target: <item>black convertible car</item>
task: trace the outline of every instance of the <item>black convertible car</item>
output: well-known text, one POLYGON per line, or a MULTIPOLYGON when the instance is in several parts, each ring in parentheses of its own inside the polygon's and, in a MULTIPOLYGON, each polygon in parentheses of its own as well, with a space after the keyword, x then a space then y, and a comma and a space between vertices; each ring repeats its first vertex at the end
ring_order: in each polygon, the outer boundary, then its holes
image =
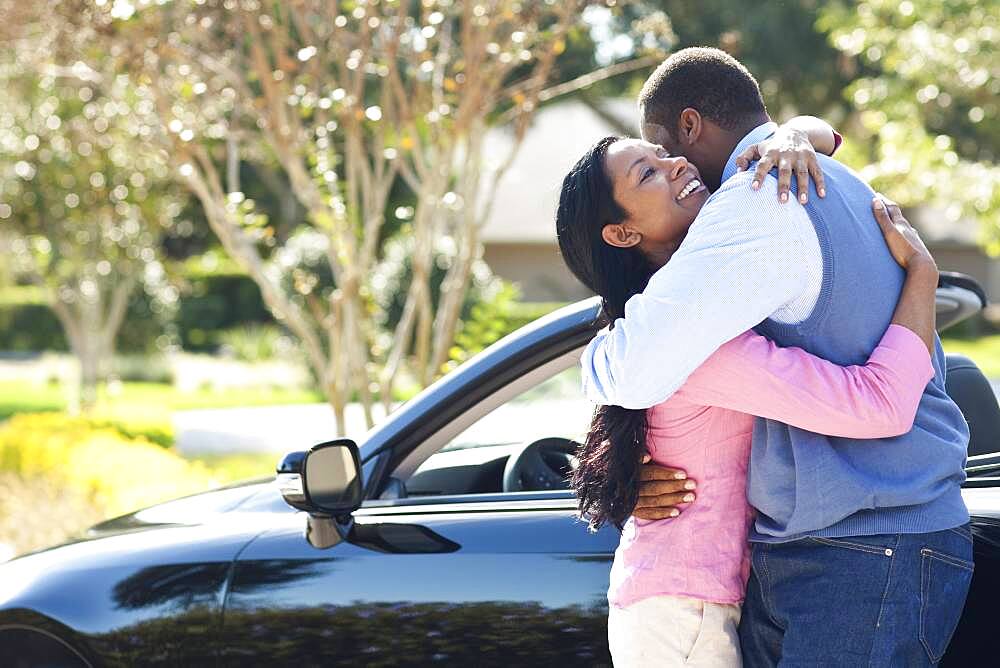
MULTIPOLYGON (((588 534, 564 480, 573 463, 572 448, 588 426, 591 408, 579 394, 578 356, 598 327, 598 300, 590 299, 562 309, 509 336, 427 389, 365 437, 359 447, 343 439, 287 456, 274 479, 230 487, 162 504, 97 525, 77 541, 0 564, 0 664, 7 666, 168 665, 507 666, 610 665, 605 629, 607 576, 619 535, 611 528, 588 534)), ((1000 411, 988 382, 969 360, 949 357, 948 388, 965 413, 972 428, 966 501, 974 516, 976 571, 966 610, 945 660, 946 665, 979 665, 996 660, 992 626, 994 605, 1000 602, 1000 478, 990 477, 1000 466, 993 439, 1000 433, 1000 411)), ((980 287, 962 276, 944 276, 938 295, 939 324, 947 326, 981 309, 986 302, 980 287)), ((28 521, 46 521, 42 508, 28 521)))

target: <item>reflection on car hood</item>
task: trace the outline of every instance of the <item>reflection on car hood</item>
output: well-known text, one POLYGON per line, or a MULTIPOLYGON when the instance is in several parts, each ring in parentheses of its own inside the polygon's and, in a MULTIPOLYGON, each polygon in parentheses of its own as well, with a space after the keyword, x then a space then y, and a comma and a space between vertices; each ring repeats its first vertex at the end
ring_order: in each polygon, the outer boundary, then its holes
POLYGON ((162 526, 193 526, 205 524, 216 520, 219 515, 231 513, 295 511, 284 503, 272 478, 247 481, 210 491, 165 502, 97 524, 86 531, 83 538, 90 539, 162 526))
MULTIPOLYGON (((54 552, 85 543, 92 544, 108 538, 171 528, 198 527, 225 523, 232 527, 237 524, 236 517, 265 514, 297 512, 284 502, 272 478, 248 481, 178 499, 172 500, 100 523, 84 531, 77 537, 64 543, 35 552, 31 555, 54 552)), ((262 530, 267 526, 258 519, 249 524, 262 530)), ((30 556, 26 554, 11 560, 15 562, 30 556)))

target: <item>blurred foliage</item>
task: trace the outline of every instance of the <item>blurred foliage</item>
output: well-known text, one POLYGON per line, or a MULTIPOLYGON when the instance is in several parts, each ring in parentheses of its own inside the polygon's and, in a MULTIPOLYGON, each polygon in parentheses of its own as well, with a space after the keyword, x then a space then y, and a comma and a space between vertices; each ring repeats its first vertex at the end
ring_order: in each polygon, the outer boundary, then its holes
POLYGON ((171 156, 176 175, 201 201, 204 217, 227 250, 261 287, 270 311, 301 341, 306 360, 335 409, 342 412, 344 399, 356 394, 367 407, 381 384, 390 393, 400 362, 388 349, 412 352, 404 362, 424 384, 435 377, 452 342, 469 283, 470 268, 479 253, 475 231, 489 206, 489 184, 508 161, 502 155, 494 167, 479 158, 488 126, 510 122, 518 138, 536 108, 557 82, 567 91, 583 84, 563 81, 564 70, 551 68, 570 45, 590 47, 584 9, 601 9, 617 18, 607 37, 627 40, 629 49, 608 62, 658 52, 670 42, 669 20, 654 11, 630 11, 642 20, 628 20, 611 0, 529 3, 505 0, 482 6, 434 0, 418 3, 267 3, 194 0, 170 3, 76 4, 120 69, 156 98, 160 122, 150 141, 171 156), (368 284, 393 227, 419 240, 410 251, 413 271, 404 289, 409 306, 388 346, 376 287, 368 284), (403 186, 415 202, 406 226, 387 214, 404 207, 389 200, 403 186), (432 288, 429 268, 444 258, 448 278, 432 288), (476 161, 477 169, 455 169, 464 161, 476 161))
MULTIPOLYGON (((83 5, 82 30, 57 41, 51 32, 37 32, 39 49, 11 49, 0 62, 5 83, 20 94, 0 102, 0 173, 0 211, 5 223, 38 227, 55 221, 69 231, 48 247, 37 233, 19 249, 54 253, 84 237, 127 258, 128 250, 180 260, 175 312, 167 313, 158 297, 141 291, 131 300, 118 347, 125 352, 148 352, 173 348, 210 352, 224 345, 246 360, 272 354, 277 330, 255 282, 218 245, 200 204, 171 190, 163 181, 180 157, 163 153, 162 134, 181 139, 182 152, 191 151, 203 131, 209 158, 227 183, 233 175, 241 200, 226 203, 240 210, 250 206, 269 230, 258 250, 284 268, 281 287, 290 294, 307 289, 326 298, 336 286, 326 256, 324 235, 303 233, 307 215, 274 151, 241 126, 255 117, 226 115, 242 103, 233 96, 232 71, 202 71, 202 63, 181 59, 166 66, 163 83, 110 75, 106 46, 144 20, 159 16, 164 32, 174 20, 215 19, 205 31, 193 24, 171 34, 167 42, 214 53, 212 40, 230 30, 224 5, 184 2, 157 8, 145 5, 83 5), (174 108, 153 109, 152 85, 176 83, 174 108), (228 128, 238 128, 239 158, 234 173, 226 163, 228 128), (112 227, 94 234, 87 212, 110 210, 112 227), (157 118, 165 113, 176 121, 164 128, 157 118), (177 41, 190 34, 191 45, 177 41)), ((1000 250, 1000 190, 995 162, 1000 146, 998 43, 999 0, 872 0, 703 1, 659 0, 639 3, 589 3, 582 20, 569 31, 555 65, 555 80, 568 81, 651 48, 714 44, 736 55, 756 74, 771 112, 779 120, 800 112, 825 116, 849 136, 840 156, 903 205, 937 203, 949 220, 979 219, 994 251, 1000 250)), ((412 186, 397 177, 391 184, 366 308, 375 314, 371 340, 375 366, 388 352, 414 272, 414 213, 419 203, 412 186)), ((466 358, 523 322, 515 296, 479 262, 474 268, 448 365, 466 358)), ((0 350, 67 349, 57 318, 43 311, 44 291, 37 288, 24 301, 0 294, 0 350)), ((288 108, 300 110, 307 126, 347 101, 334 89, 327 98, 314 97, 306 72, 328 54, 306 49, 279 57, 274 75, 304 80, 289 91, 288 108)), ((440 306, 440 286, 457 253, 455 237, 436 239, 428 279, 433 310, 440 306)), ((347 174, 336 122, 316 127, 314 144, 333 156, 328 169, 341 180, 347 174)), ((592 99, 608 95, 634 95, 647 71, 596 82, 580 94, 592 99)), ((74 26, 69 3, 53 3, 51 22, 74 26)), ((507 102, 492 111, 491 123, 510 110, 507 102)), ((250 77, 249 91, 261 96, 261 80, 250 77)), ((322 161, 313 155, 309 173, 316 177, 322 161)), ((0 262, 0 279, 9 278, 10 262, 0 262)), ((276 9, 263 26, 286 14, 276 9)), ((519 65, 510 74, 515 79, 526 71, 519 65)), ((225 62, 250 69, 249 61, 225 62)), ((373 97, 362 106, 382 104, 373 97)))
POLYGON ((299 356, 295 343, 291 337, 277 325, 268 325, 251 323, 218 332, 218 336, 222 352, 232 356, 236 359, 248 362, 256 362, 280 358, 287 360, 293 356, 299 356))
POLYGON ((203 273, 186 275, 183 281, 182 294, 175 322, 178 341, 183 350, 196 351, 215 351, 222 342, 223 331, 239 326, 275 322, 264 304, 259 287, 248 275, 237 273, 203 273))
POLYGON ((206 489, 214 483, 210 473, 203 465, 191 463, 136 433, 129 433, 119 426, 56 414, 21 414, 0 426, 0 471, 14 473, 26 479, 41 477, 56 482, 89 500, 106 516, 112 516, 182 495, 206 489))
POLYGON ((6 545, 16 554, 33 551, 59 543, 107 517, 105 510, 96 504, 82 491, 68 487, 60 480, 40 476, 28 477, 0 469, 0 545, 6 545))
MULTIPOLYGON (((299 354, 294 343, 273 319, 263 302, 258 286, 247 275, 199 271, 182 278, 181 296, 172 329, 183 350, 198 352, 221 352, 233 354, 236 359, 253 362, 299 354)), ((485 264, 478 267, 462 310, 460 331, 451 352, 451 361, 462 361, 521 326, 564 304, 522 302, 516 286, 494 276, 485 264)), ((60 322, 46 305, 38 303, 33 290, 15 290, 0 295, 0 350, 26 352, 46 350, 67 352, 68 348, 60 322)), ((149 316, 149 301, 141 292, 130 303, 127 319, 129 326, 120 333, 119 348, 123 353, 157 353, 164 331, 160 324, 149 316)), ((144 368, 142 363, 117 355, 111 364, 111 372, 122 381, 170 382, 169 370, 162 368, 144 368)), ((390 303, 387 309, 389 329, 396 324, 402 311, 404 292, 398 288, 408 282, 409 270, 406 253, 402 253, 384 295, 390 303)), ((431 282, 438 283, 444 279, 445 270, 437 266, 431 282)))
MULTIPOLYGON (((149 148, 142 135, 148 136, 153 117, 153 103, 124 77, 96 71, 80 60, 71 67, 52 62, 24 49, 0 62, 0 79, 5 91, 0 107, 0 213, 6 232, 17 234, 10 248, 15 271, 35 275, 60 290, 60 299, 73 304, 68 291, 79 281, 116 283, 145 270, 155 260, 160 228, 168 226, 181 204, 169 195, 163 154, 149 148)), ((60 32, 56 31, 38 37, 40 49, 51 47, 59 51, 60 32)), ((84 289, 81 296, 90 296, 95 288, 84 289)), ((78 55, 68 50, 66 58, 78 55)))
POLYGON ((213 473, 213 477, 222 483, 241 481, 264 478, 274 475, 276 466, 281 458, 279 453, 253 453, 217 454, 200 454, 186 457, 189 461, 203 465, 213 473))
POLYGON ((449 370, 483 350, 496 341, 565 304, 544 302, 531 303, 519 301, 520 291, 516 285, 497 278, 489 290, 483 292, 478 300, 468 304, 466 312, 463 316, 460 332, 456 337, 455 345, 450 350, 449 370))
MULTIPOLYGON (((92 418, 124 423, 135 429, 142 429, 141 425, 169 425, 173 411, 213 408, 278 405, 323 402, 323 396, 315 391, 303 390, 248 388, 232 388, 221 392, 208 389, 186 392, 179 391, 170 385, 161 383, 125 382, 118 385, 113 384, 100 390, 92 418)), ((26 381, 0 380, 0 420, 19 413, 44 410, 63 411, 67 406, 66 392, 55 383, 38 384, 26 381)))
POLYGON ((18 414, 0 426, 0 544, 10 545, 17 554, 49 546, 76 535, 101 520, 187 494, 196 493, 228 483, 273 475, 277 457, 270 454, 219 455, 185 459, 171 449, 174 437, 168 423, 142 425, 112 420, 69 417, 62 413, 18 414))
POLYGON ((961 337, 959 332, 949 331, 947 336, 942 339, 942 346, 947 353, 964 355, 972 359, 988 378, 1000 378, 1000 334, 992 334, 970 338, 961 337))
MULTIPOLYGON (((117 347, 121 352, 154 354, 178 345, 185 350, 196 352, 215 352, 223 342, 224 332, 238 327, 275 322, 261 299, 260 291, 255 282, 243 273, 233 273, 233 267, 227 262, 217 270, 206 269, 198 263, 186 265, 177 277, 180 290, 178 305, 164 324, 159 317, 155 300, 144 291, 137 291, 130 300, 125 319, 128 324, 119 334, 117 347)), ((13 351, 69 350, 62 324, 47 305, 41 292, 31 286, 18 286, 0 291, 0 350, 13 351)), ((167 380, 162 376, 155 378, 132 374, 127 375, 112 367, 111 371, 124 380, 167 380)))
POLYGON ((173 370, 168 357, 161 354, 153 354, 139 353, 137 354, 119 354, 114 356, 110 363, 110 380, 119 386, 123 382, 133 382, 167 384, 173 381, 173 370))
POLYGON ((141 86, 113 69, 109 49, 94 48, 95 26, 84 24, 71 29, 52 14, 32 23, 31 33, 0 53, 0 168, 0 247, 5 257, 5 278, 39 286, 57 317, 67 343, 80 365, 75 408, 90 409, 114 351, 130 303, 139 292, 152 298, 144 314, 132 314, 137 322, 150 321, 176 304, 177 292, 166 279, 165 267, 159 262, 161 230, 170 226, 182 207, 168 176, 168 156, 148 141, 156 122, 155 104, 141 86))
MULTIPOLYGON (((406 289, 413 277, 411 254, 413 239, 404 237, 387 241, 383 259, 377 267, 373 282, 375 298, 384 314, 384 320, 378 322, 387 333, 395 329, 403 312, 406 298, 406 289)), ((467 326, 475 308, 482 304, 484 313, 491 310, 496 312, 500 306, 490 307, 489 303, 497 300, 510 301, 518 299, 519 293, 514 285, 496 276, 485 262, 478 261, 473 264, 469 284, 459 315, 460 320, 459 329, 467 326)), ((446 277, 454 250, 446 248, 450 242, 444 241, 435 256, 435 261, 430 270, 429 282, 432 287, 431 302, 432 309, 437 309, 440 298, 440 287, 446 277)), ((390 340, 385 335, 380 343, 387 346, 390 340)))
POLYGON ((0 303, 0 350, 9 351, 67 351, 68 347, 62 325, 51 309, 47 304, 30 303, 24 304, 0 303))
POLYGON ((500 282, 493 292, 492 297, 485 298, 470 307, 468 317, 464 318, 461 329, 455 340, 455 345, 451 348, 449 357, 453 366, 466 360, 487 347, 510 331, 512 314, 519 292, 515 285, 505 282, 500 282))
POLYGON ((874 187, 905 205, 934 204, 941 208, 951 224, 965 218, 979 221, 990 252, 1000 252, 1000 170, 995 163, 1000 147, 1000 0, 867 0, 857 3, 840 1, 827 4, 821 13, 817 28, 828 33, 833 46, 861 65, 861 74, 845 91, 858 119, 847 129, 854 140, 846 144, 842 159, 855 166, 874 187))
MULTIPOLYGON (((66 334, 62 324, 47 303, 39 303, 30 291, 19 291, 8 295, 0 295, 0 350, 25 352, 32 351, 69 351, 66 334)), ((146 292, 140 290, 133 293, 126 310, 125 322, 129 324, 119 332, 116 349, 122 352, 152 354, 158 352, 158 344, 163 342, 164 326, 154 311, 153 300, 146 292)))
MULTIPOLYGON (((738 58, 757 77, 771 116, 783 120, 798 114, 809 114, 824 117, 836 124, 843 122, 849 109, 842 92, 857 73, 857 64, 837 51, 826 39, 816 23, 825 3, 814 0, 789 0, 779 3, 768 0, 747 0, 737 3, 726 0, 705 0, 695 3, 678 0, 661 0, 657 4, 670 17, 677 40, 675 48, 694 46, 712 46, 723 49, 738 58)), ((632 94, 637 93, 643 79, 632 79, 632 94)))

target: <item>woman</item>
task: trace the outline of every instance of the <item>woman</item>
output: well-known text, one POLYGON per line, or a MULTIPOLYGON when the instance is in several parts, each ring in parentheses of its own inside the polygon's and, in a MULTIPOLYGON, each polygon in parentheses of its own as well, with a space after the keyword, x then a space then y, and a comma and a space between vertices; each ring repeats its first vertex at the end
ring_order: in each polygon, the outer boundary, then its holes
MULTIPOLYGON (((645 411, 612 406, 598 407, 572 482, 593 528, 609 521, 624 529, 612 569, 609 593, 609 644, 616 665, 740 665, 737 626, 749 568, 747 534, 752 516, 744 490, 754 414, 820 433, 857 438, 887 437, 909 432, 923 388, 933 375, 929 351, 933 347, 936 265, 914 231, 901 218, 893 222, 880 198, 872 206, 894 258, 908 273, 892 322, 865 366, 840 367, 796 349, 782 349, 750 331, 719 348, 668 401, 645 411), (641 459, 648 452, 654 461, 682 468, 699 481, 699 502, 674 519, 647 521, 632 518, 641 459)), ((624 316, 627 298, 642 291, 653 272, 668 261, 708 196, 695 168, 683 158, 665 155, 662 148, 637 140, 608 137, 586 153, 564 180, 557 216, 557 232, 563 257, 576 277, 601 296, 608 321, 624 316)))

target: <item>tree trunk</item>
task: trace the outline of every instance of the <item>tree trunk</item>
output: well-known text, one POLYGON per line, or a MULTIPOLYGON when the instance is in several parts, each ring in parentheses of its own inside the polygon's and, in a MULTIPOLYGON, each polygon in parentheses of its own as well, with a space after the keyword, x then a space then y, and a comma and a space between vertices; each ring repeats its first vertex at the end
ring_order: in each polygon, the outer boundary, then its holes
POLYGON ((78 388, 79 408, 81 413, 89 413, 96 406, 98 385, 100 380, 101 360, 96 350, 85 350, 77 355, 80 367, 78 388))

